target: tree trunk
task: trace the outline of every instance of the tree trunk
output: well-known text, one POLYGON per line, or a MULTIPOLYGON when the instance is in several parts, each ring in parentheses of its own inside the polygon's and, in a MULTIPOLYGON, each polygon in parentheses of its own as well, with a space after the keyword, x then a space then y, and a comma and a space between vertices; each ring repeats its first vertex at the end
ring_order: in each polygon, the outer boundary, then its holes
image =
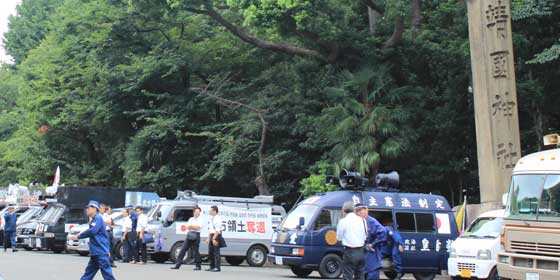
POLYGON ((368 13, 369 29, 370 35, 374 35, 376 33, 377 29, 377 21, 381 15, 370 7, 368 7, 368 13))

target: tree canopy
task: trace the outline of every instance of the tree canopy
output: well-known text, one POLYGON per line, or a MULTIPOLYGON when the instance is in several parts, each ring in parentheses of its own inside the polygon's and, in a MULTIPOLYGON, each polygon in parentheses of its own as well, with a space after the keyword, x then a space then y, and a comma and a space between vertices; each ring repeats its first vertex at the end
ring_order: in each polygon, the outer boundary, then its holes
MULTIPOLYGON (((305 185, 307 191, 323 189, 317 184, 326 174, 341 168, 355 169, 369 176, 396 169, 401 175, 402 190, 440 193, 457 203, 464 188, 476 199, 478 192, 476 145, 472 94, 468 90, 471 82, 466 6, 460 1, 372 0, 23 0, 10 22, 4 41, 7 52, 15 58, 15 64, 0 67, 0 183, 40 181, 48 184, 57 165, 61 165, 63 183, 150 189, 171 197, 177 189, 191 189, 206 193, 234 195, 274 194, 282 200, 293 202, 305 185)), ((559 130, 559 69, 560 7, 555 1, 515 0, 513 25, 523 154, 540 149, 542 134, 559 130)))

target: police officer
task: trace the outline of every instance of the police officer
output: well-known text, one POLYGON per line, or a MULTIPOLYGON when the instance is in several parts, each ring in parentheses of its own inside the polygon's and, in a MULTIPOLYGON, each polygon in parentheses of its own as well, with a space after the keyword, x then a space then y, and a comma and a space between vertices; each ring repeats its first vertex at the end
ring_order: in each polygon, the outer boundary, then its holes
POLYGON ((369 211, 366 205, 362 204, 356 204, 356 210, 358 215, 365 219, 368 230, 368 234, 366 242, 366 261, 365 272, 367 276, 366 280, 378 280, 380 276, 380 272, 382 264, 381 248, 386 241, 387 235, 385 228, 374 218, 369 215, 369 211))
POLYGON ((381 250, 383 258, 391 257, 392 259, 393 269, 396 273, 396 279, 400 279, 405 275, 402 271, 402 255, 404 251, 404 244, 403 240, 398 231, 394 229, 392 219, 388 219, 383 222, 383 224, 387 232, 387 241, 381 250))
POLYGON ((9 205, 11 206, 8 206, 8 212, 4 214, 4 223, 5 221, 4 228, 4 250, 6 253, 8 246, 10 242, 12 247, 13 252, 17 252, 16 247, 16 229, 17 217, 15 213, 15 208, 13 205, 9 205))
POLYGON ((101 270, 102 275, 105 280, 115 280, 112 271, 110 261, 109 250, 110 246, 109 241, 109 236, 106 230, 104 220, 98 212, 99 208, 99 202, 91 200, 86 207, 88 217, 90 217, 89 229, 81 233, 77 236, 72 236, 73 241, 74 240, 89 238, 89 244, 90 260, 84 274, 81 278, 81 280, 93 280, 98 270, 101 270))

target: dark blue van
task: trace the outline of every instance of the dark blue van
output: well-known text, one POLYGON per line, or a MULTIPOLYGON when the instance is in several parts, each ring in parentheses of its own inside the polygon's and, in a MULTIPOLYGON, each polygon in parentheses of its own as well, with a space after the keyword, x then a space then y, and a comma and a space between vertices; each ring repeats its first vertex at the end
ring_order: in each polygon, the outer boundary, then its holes
MULTIPOLYGON (((380 221, 392 219, 395 228, 400 232, 405 244, 403 259, 403 273, 413 273, 416 279, 433 279, 435 275, 447 270, 447 261, 451 244, 459 235, 454 216, 446 199, 438 195, 403 193, 356 191, 348 191, 342 190, 316 195, 301 202, 291 211, 278 229, 273 233, 271 251, 268 257, 270 262, 277 265, 288 265, 296 276, 306 277, 316 269, 323 278, 338 278, 342 272, 342 255, 343 247, 336 239, 336 225, 342 217, 341 207, 345 201, 350 201, 367 204, 371 215, 380 221)), ((385 275, 392 279, 394 274, 386 270, 385 275)))

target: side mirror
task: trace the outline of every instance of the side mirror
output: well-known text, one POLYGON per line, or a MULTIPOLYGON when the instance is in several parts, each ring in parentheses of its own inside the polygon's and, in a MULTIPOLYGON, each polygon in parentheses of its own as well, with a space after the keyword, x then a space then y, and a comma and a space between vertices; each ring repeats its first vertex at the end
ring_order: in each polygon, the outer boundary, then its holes
POLYGON ((304 217, 300 217, 299 220, 299 227, 302 228, 305 224, 305 219, 304 217))
POLYGON ((508 199, 508 195, 509 195, 508 193, 504 193, 502 196, 502 206, 506 207, 505 206, 507 205, 508 199))

